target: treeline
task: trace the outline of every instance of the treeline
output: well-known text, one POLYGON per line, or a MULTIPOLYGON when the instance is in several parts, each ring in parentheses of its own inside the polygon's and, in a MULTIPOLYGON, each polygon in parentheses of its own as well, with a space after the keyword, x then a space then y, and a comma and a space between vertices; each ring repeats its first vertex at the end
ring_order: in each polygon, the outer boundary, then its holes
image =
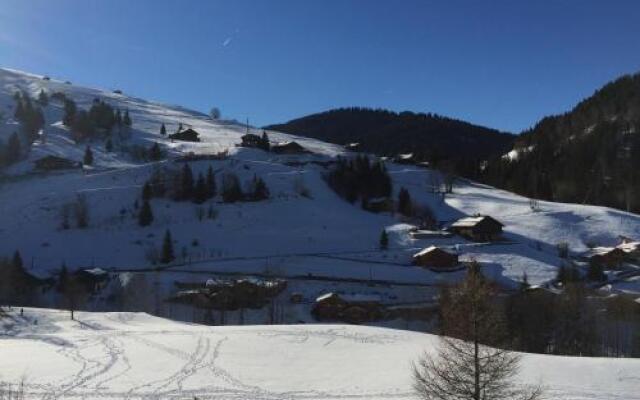
POLYGON ((327 184, 338 194, 349 202, 354 203, 360 199, 364 204, 371 199, 380 197, 389 198, 392 192, 392 184, 384 163, 378 160, 373 162, 366 156, 360 155, 352 159, 339 158, 336 164, 329 172, 326 176, 327 184))
POLYGON ((337 144, 360 143, 360 150, 382 156, 394 156, 401 153, 413 153, 416 160, 429 162, 436 165, 446 162, 453 163, 458 173, 470 177, 478 172, 481 161, 509 151, 515 137, 510 134, 431 113, 416 113, 407 111, 398 113, 386 110, 352 107, 332 110, 303 117, 283 124, 268 126, 267 129, 306 136, 337 144))
POLYGON ((88 139, 92 139, 98 136, 109 138, 114 127, 123 128, 128 128, 132 126, 132 120, 127 109, 123 112, 119 109, 114 109, 112 106, 97 98, 94 99, 91 107, 88 111, 84 110, 79 110, 75 102, 63 94, 56 93, 56 97, 63 102, 64 110, 63 123, 70 128, 73 137, 76 142, 80 142, 88 139))
POLYGON ((48 104, 48 98, 44 92, 41 92, 39 100, 35 101, 25 92, 16 92, 13 97, 15 104, 14 118, 21 123, 21 135, 17 131, 12 133, 5 143, 0 142, 0 168, 5 167, 19 161, 26 150, 38 137, 41 130, 44 127, 45 121, 44 115, 41 107, 48 104))
POLYGON ((489 162, 480 177, 485 182, 529 197, 555 201, 583 203, 608 206, 635 212, 640 211, 640 138, 639 134, 640 125, 640 73, 619 79, 605 86, 591 97, 581 102, 570 112, 541 120, 536 126, 520 135, 516 141, 517 156, 513 159, 497 158, 489 162))

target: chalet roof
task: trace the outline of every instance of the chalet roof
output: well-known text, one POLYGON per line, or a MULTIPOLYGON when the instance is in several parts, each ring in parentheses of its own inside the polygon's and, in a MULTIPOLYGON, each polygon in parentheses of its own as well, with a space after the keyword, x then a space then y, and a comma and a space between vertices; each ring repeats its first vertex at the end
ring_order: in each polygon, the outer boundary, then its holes
POLYGON ((626 253, 631 253, 640 250, 640 241, 629 241, 618 245, 617 248, 625 252, 626 253))
POLYGON ((251 133, 247 133, 241 136, 242 139, 260 139, 262 138, 258 135, 251 133))
POLYGON ((497 223, 502 226, 504 226, 503 224, 493 218, 489 216, 474 216, 472 217, 465 217, 458 220, 453 223, 450 227, 459 228, 471 228, 476 226, 480 223, 486 220, 491 220, 497 223))
POLYGON ((402 160, 410 160, 413 158, 414 154, 412 153, 406 153, 404 154, 399 154, 397 155, 397 159, 402 160))
POLYGON ((595 247, 591 249, 589 249, 585 254, 589 257, 598 256, 602 256, 607 255, 613 252, 619 252, 623 251, 621 248, 617 247, 595 247))
POLYGON ((435 246, 430 246, 413 255, 413 258, 415 258, 423 256, 431 253, 438 252, 446 253, 450 255, 456 255, 454 254, 449 252, 439 247, 435 246))

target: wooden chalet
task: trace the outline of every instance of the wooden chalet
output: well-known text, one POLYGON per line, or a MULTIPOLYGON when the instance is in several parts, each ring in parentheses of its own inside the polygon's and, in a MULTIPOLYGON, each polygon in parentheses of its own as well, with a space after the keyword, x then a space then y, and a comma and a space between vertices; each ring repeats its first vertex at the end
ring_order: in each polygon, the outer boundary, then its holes
POLYGON ((35 161, 35 168, 39 170, 47 171, 52 170, 56 170, 71 169, 79 167, 79 163, 68 159, 52 155, 48 155, 35 161))
POLYGON ((595 247, 587 252, 587 257, 589 261, 592 265, 596 265, 601 266, 605 268, 613 269, 619 267, 623 263, 626 254, 623 250, 618 247, 595 247))
POLYGON ((489 216, 474 216, 459 219, 449 226, 449 230, 454 233, 474 241, 492 241, 500 238, 504 225, 495 219, 489 216))
POLYGON ((353 295, 344 295, 331 292, 323 295, 317 298, 312 308, 311 313, 317 320, 322 321, 330 320, 337 321, 342 321, 350 323, 361 323, 375 321, 381 319, 384 315, 385 309, 381 304, 381 300, 379 296, 362 295, 357 294, 353 295))
POLYGON ((308 152, 305 148, 298 143, 294 141, 290 141, 288 142, 284 142, 278 143, 271 145, 271 151, 278 154, 302 154, 308 152))
POLYGON ((457 254, 446 251, 439 247, 434 246, 430 246, 413 255, 413 264, 419 266, 440 269, 448 269, 457 266, 459 262, 457 254))
POLYGON ((242 142, 241 142, 240 146, 242 147, 246 147, 257 148, 261 147, 261 143, 262 141, 261 137, 255 134, 247 133, 241 137, 242 142))
POLYGON ((186 129, 176 133, 169 135, 169 139, 175 140, 193 142, 200 142, 199 133, 191 128, 186 129))

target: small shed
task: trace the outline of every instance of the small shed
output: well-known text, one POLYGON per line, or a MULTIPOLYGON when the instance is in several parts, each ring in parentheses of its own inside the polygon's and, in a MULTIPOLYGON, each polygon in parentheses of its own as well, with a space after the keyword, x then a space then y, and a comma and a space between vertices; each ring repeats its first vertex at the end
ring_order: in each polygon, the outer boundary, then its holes
POLYGON ((193 129, 192 128, 188 128, 186 129, 176 133, 169 135, 170 139, 183 141, 194 142, 200 142, 199 133, 193 129))
POLYGON ((446 269, 455 267, 459 262, 457 254, 449 252, 437 246, 430 246, 413 255, 413 264, 419 266, 441 269, 446 269))
POLYGON ((620 266, 624 260, 626 254, 623 250, 617 247, 596 247, 587 251, 587 256, 591 264, 601 266, 607 268, 616 268, 620 266))
POLYGON ((241 142, 240 146, 245 147, 250 147, 257 148, 261 146, 262 141, 261 137, 255 134, 247 133, 241 137, 242 142, 241 142))
POLYGON ((282 142, 271 145, 271 151, 278 154, 302 154, 308 152, 305 148, 298 143, 294 141, 287 142, 282 142))
POLYGON ((462 218, 454 222, 449 229, 450 231, 459 235, 475 241, 491 241, 499 239, 502 233, 504 225, 495 219, 489 216, 483 216, 480 215, 476 216, 462 218))

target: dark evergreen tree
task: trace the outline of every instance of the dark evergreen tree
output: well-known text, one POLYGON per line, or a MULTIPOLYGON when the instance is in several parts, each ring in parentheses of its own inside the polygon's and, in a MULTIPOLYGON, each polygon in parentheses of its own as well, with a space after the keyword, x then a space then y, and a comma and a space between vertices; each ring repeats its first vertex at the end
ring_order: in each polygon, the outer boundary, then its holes
POLYGON ((147 199, 143 201, 142 207, 140 211, 138 221, 140 226, 144 227, 148 226, 152 223, 154 218, 153 215, 150 203, 148 199, 147 199))
POLYGON ((23 269, 23 261, 19 251, 17 249, 14 253, 12 260, 12 264, 15 269, 23 269))
POLYGON ((123 119, 123 124, 128 127, 130 127, 132 126, 132 122, 131 118, 129 114, 129 110, 127 109, 125 112, 123 119))
POLYGON ((121 126, 123 122, 121 110, 119 109, 118 108, 115 112, 115 122, 117 126, 121 126))
POLYGON ((405 188, 401 188, 399 192, 398 199, 398 212, 405 216, 412 216, 413 210, 411 197, 409 191, 405 188))
POLYGON ((242 200, 244 195, 240 186, 240 182, 236 174, 230 173, 225 173, 222 178, 222 195, 223 201, 227 203, 231 203, 242 200))
POLYGON ((63 121, 64 125, 68 126, 72 125, 75 119, 77 111, 77 107, 75 102, 65 97, 64 102, 64 112, 63 121))
POLYGON ((9 138, 7 148, 7 160, 8 164, 14 163, 20 160, 21 156, 21 147, 20 140, 17 133, 15 131, 9 138))
POLYGON ((266 131, 263 130, 262 136, 259 144, 260 148, 266 151, 269 151, 270 149, 270 141, 266 132, 266 131))
POLYGON ((169 230, 167 230, 164 237, 162 247, 161 257, 160 262, 164 264, 167 264, 175 260, 175 257, 173 247, 173 243, 171 234, 169 230))
POLYGON ((90 147, 91 146, 87 146, 84 153, 83 162, 84 165, 93 165, 94 158, 93 157, 93 153, 90 147))
POLYGON ((150 182, 147 181, 143 186, 141 196, 143 201, 147 201, 151 199, 152 195, 152 188, 150 182))
POLYGON ((162 136, 166 136, 166 128, 164 123, 163 122, 160 129, 160 133, 162 136))
POLYGON ((158 161, 162 159, 163 158, 163 154, 158 143, 154 141, 154 144, 150 147, 148 157, 151 161, 158 161))
POLYGON ((252 200, 257 201, 268 199, 270 194, 267 186, 263 179, 254 175, 250 186, 251 190, 249 196, 252 200))
POLYGON ((111 137, 110 137, 106 140, 105 145, 105 150, 108 152, 112 152, 113 150, 113 145, 111 137))
POLYGON ((199 172, 196 182, 194 190, 193 201, 198 204, 204 203, 207 199, 207 188, 204 176, 199 172))
POLYGON ((194 183, 193 174, 189 164, 185 164, 182 170, 181 179, 180 199, 184 200, 188 200, 193 198, 194 187, 194 183))
POLYGON ((209 166, 207 172, 206 180, 207 194, 207 198, 212 198, 216 196, 217 192, 215 176, 213 170, 212 166, 209 166))
POLYGON ((38 101, 42 106, 47 106, 49 101, 48 95, 46 93, 42 88, 39 94, 38 101))
POLYGON ((385 230, 383 230, 380 237, 379 242, 380 249, 385 250, 387 250, 389 241, 387 231, 385 230))

